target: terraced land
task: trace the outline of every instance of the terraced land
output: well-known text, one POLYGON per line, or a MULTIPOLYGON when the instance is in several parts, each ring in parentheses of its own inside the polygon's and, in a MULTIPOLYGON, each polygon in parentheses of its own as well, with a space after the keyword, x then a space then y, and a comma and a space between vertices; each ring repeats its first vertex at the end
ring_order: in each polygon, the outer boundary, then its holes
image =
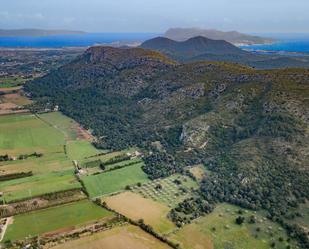
POLYGON ((128 225, 126 226, 116 227, 110 230, 105 231, 98 233, 76 240, 71 241, 64 244, 53 247, 53 249, 87 249, 91 248, 96 249, 155 249, 170 249, 171 247, 148 234, 139 228, 135 226, 128 225))
POLYGON ((110 194, 122 191, 129 185, 134 185, 138 183, 143 183, 149 181, 147 175, 143 172, 142 167, 142 163, 138 163, 133 165, 119 169, 110 171, 108 172, 94 175, 86 176, 81 177, 82 180, 90 197, 92 198, 110 194))
POLYGON ((262 214, 247 210, 241 209, 238 207, 226 204, 219 204, 213 212, 205 216, 194 221, 192 224, 186 225, 174 233, 169 236, 169 238, 181 244, 182 248, 191 249, 198 249, 229 248, 236 249, 240 248, 261 249, 271 248, 271 244, 274 243, 273 247, 281 249, 288 248, 289 244, 293 248, 296 246, 287 241, 287 235, 279 225, 266 219, 262 214), (240 215, 246 218, 245 219, 244 223, 240 225, 236 224, 235 220, 240 215), (253 215, 255 218, 255 222, 250 221, 253 215))
POLYGON ((140 185, 141 186, 136 185, 131 187, 131 190, 135 193, 139 194, 146 198, 149 198, 162 203, 166 205, 171 208, 176 206, 179 203, 185 199, 191 196, 192 189, 198 188, 197 183, 190 178, 179 174, 176 174, 166 178, 159 179, 140 185))
POLYGON ((97 220, 114 216, 114 214, 98 206, 87 200, 82 201, 73 203, 37 211, 25 214, 14 216, 13 220, 13 224, 9 225, 3 241, 9 240, 13 241, 15 240, 22 239, 28 236, 32 236, 39 235, 50 232, 57 232, 57 230, 71 230, 77 227, 87 223, 92 222, 97 220))

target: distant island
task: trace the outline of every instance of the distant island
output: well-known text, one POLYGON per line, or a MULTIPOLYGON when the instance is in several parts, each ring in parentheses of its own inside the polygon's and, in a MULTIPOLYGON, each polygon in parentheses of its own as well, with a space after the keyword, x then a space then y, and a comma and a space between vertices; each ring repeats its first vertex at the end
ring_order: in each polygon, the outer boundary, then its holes
POLYGON ((87 33, 82 31, 62 30, 53 30, 35 29, 0 29, 0 37, 5 37, 24 36, 44 36, 57 35, 76 34, 85 34, 87 33))
POLYGON ((211 39, 216 40, 224 40, 229 42, 235 45, 244 45, 263 44, 272 43, 274 40, 268 38, 264 38, 256 36, 240 33, 236 31, 231 31, 227 32, 211 29, 188 28, 171 28, 165 32, 164 36, 167 38, 178 41, 184 41, 194 37, 201 36, 211 39))

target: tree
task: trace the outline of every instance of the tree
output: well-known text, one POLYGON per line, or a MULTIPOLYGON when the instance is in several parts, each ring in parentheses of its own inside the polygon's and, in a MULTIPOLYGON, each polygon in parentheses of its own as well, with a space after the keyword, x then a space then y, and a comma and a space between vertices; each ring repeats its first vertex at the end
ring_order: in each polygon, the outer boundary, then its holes
POLYGON ((236 224, 241 225, 245 220, 246 219, 242 216, 238 216, 235 221, 236 221, 236 224))

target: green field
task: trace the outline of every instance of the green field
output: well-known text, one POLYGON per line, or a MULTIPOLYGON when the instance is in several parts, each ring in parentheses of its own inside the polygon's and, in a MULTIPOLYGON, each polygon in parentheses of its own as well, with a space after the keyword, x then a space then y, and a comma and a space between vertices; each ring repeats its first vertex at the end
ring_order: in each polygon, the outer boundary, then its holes
POLYGON ((75 121, 66 116, 59 112, 49 112, 51 113, 40 114, 39 116, 41 119, 60 131, 62 132, 66 139, 74 140, 77 139, 78 135, 78 130, 77 132, 76 127, 79 125, 75 121))
POLYGON ((5 116, 0 116, 0 131, 6 131, 4 132, 0 132, 0 154, 9 153, 13 155, 17 155, 26 151, 35 151, 36 148, 46 148, 58 145, 64 145, 65 143, 64 137, 62 133, 56 129, 43 122, 34 115, 9 115, 5 116))
POLYGON ((140 187, 136 185, 131 187, 131 190, 136 193, 140 194, 144 197, 153 199, 154 201, 158 201, 167 205, 170 207, 175 207, 179 203, 185 199, 190 197, 192 192, 192 188, 196 189, 198 187, 197 183, 190 178, 179 174, 176 174, 169 177, 148 182, 143 184, 140 187), (180 181, 180 184, 176 184, 175 181, 176 180, 180 181), (155 188, 160 184, 161 189, 155 188))
POLYGON ((101 155, 96 155, 98 156, 92 155, 94 156, 88 156, 87 158, 80 161, 82 167, 87 167, 87 164, 95 161, 97 162, 101 161, 99 162, 105 163, 114 158, 118 156, 122 156, 126 155, 126 153, 135 151, 137 149, 135 148, 130 148, 120 151, 116 151, 110 152, 106 150, 102 150, 98 153, 101 153, 101 155))
POLYGON ((111 217, 114 215, 112 213, 98 206, 87 200, 82 201, 37 211, 25 214, 14 216, 12 225, 9 225, 3 241, 10 240, 12 241, 25 238, 25 237, 39 235, 44 233, 51 232, 64 228, 73 228, 80 225, 103 218, 107 217, 111 217))
POLYGON ((78 188, 82 188, 80 184, 76 179, 73 173, 73 170, 68 170, 66 171, 56 172, 45 174, 32 176, 8 181, 0 182, 0 188, 4 195, 4 199, 6 202, 10 202, 24 199, 28 199, 32 197, 39 196, 44 194, 56 192, 64 190, 69 190, 78 188))
POLYGON ((72 141, 68 142, 67 147, 67 153, 68 157, 72 160, 81 160, 87 157, 93 156, 98 154, 101 153, 105 152, 106 151, 99 150, 94 147, 91 143, 91 142, 83 140, 78 140, 80 141, 72 141))
POLYGON ((136 184, 140 181, 142 183, 148 181, 148 176, 141 170, 142 164, 140 163, 134 165, 104 173, 96 175, 86 176, 82 177, 82 181, 84 182, 85 186, 90 197, 92 198, 117 192, 124 190, 127 185, 131 185, 136 184))
POLYGON ((9 115, 0 117, 0 155, 8 155, 17 157, 22 154, 42 153, 42 157, 30 157, 23 160, 19 160, 0 162, 0 175, 6 175, 24 172, 32 172, 33 176, 8 181, 0 182, 0 188, 6 202, 12 202, 59 191, 81 188, 80 184, 75 178, 74 173, 73 160, 100 153, 89 141, 83 140, 72 140, 77 138, 79 129, 77 123, 71 119, 58 112, 40 114, 39 116, 22 114, 18 115, 9 115))
POLYGON ((22 78, 18 77, 3 77, 5 78, 0 78, 0 88, 7 88, 19 86, 25 83, 26 80, 22 78))
POLYGON ((50 151, 48 154, 44 154, 43 156, 38 158, 34 157, 29 158, 24 160, 19 160, 4 162, 0 162, 0 167, 1 171, 0 175, 11 174, 21 172, 28 172, 32 171, 34 175, 40 174, 44 174, 52 172, 56 172, 71 169, 73 169, 72 161, 67 158, 63 152, 63 146, 59 147, 55 147, 55 151, 53 152, 50 151))
MULTIPOLYGON (((267 249, 271 248, 271 243, 275 243, 275 248, 284 249, 288 247, 287 236, 283 229, 276 223, 269 221, 261 214, 249 210, 245 210, 235 206, 226 204, 219 204, 213 212, 203 217, 198 219, 191 224, 186 225, 176 232, 170 235, 170 239, 179 242, 185 249, 193 249, 198 248, 199 244, 204 246, 200 248, 209 249, 219 249, 223 248, 240 249, 240 248, 247 249, 267 249), (236 224, 235 219, 240 215, 245 217, 245 222, 241 225, 236 224), (250 223, 250 217, 255 215, 255 223, 250 223), (243 211, 239 214, 239 210, 243 211)), ((294 248, 293 243, 290 248, 294 248)))

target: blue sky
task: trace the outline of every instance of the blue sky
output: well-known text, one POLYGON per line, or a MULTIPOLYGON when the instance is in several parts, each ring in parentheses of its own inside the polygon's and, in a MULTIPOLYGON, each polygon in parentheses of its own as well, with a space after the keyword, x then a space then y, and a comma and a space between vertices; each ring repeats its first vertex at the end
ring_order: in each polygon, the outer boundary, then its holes
POLYGON ((212 28, 224 30, 236 30, 244 32, 260 32, 264 33, 273 32, 309 32, 309 0, 0 0, 0 29, 23 28, 66 29, 82 30, 92 32, 162 32, 171 27, 189 27, 212 28))

